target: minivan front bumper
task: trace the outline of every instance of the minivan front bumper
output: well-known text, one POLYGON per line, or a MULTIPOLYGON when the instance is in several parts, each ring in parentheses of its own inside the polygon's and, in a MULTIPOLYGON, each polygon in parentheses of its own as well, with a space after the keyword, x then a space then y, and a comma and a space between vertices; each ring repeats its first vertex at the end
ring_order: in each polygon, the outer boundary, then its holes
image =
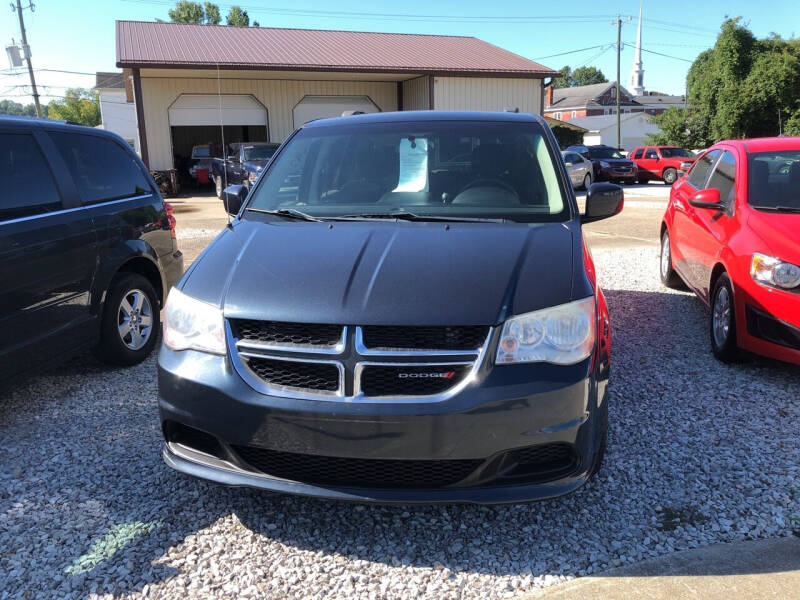
POLYGON ((229 358, 192 351, 176 352, 162 346, 158 371, 161 416, 165 440, 163 455, 167 464, 184 473, 230 485, 336 499, 382 502, 454 502, 499 503, 543 499, 570 493, 589 480, 605 422, 607 373, 598 377, 592 358, 568 367, 544 364, 510 365, 488 368, 477 380, 457 394, 437 402, 350 402, 339 400, 300 399, 271 396, 255 390, 240 377, 229 358), (527 465, 520 456, 551 456, 556 451, 557 462, 527 465), (398 484, 386 484, 385 474, 397 466, 398 484), (415 485, 408 475, 417 466, 423 484, 415 485), (445 481, 450 468, 461 469, 456 481, 445 481), (348 476, 344 484, 330 474, 336 469, 348 476), (439 485, 430 473, 442 473, 444 484, 439 485), (385 478, 377 483, 370 474, 377 472, 385 478))

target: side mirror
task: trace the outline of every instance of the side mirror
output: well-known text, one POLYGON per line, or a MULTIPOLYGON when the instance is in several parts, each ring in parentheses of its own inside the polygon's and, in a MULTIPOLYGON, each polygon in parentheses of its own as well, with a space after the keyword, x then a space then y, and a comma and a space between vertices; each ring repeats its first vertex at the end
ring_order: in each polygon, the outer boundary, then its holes
POLYGON ((581 223, 588 223, 604 219, 615 215, 622 211, 624 202, 624 194, 622 188, 618 185, 607 183, 595 183, 590 186, 587 195, 585 207, 585 211, 581 216, 581 223))
POLYGON ((698 191, 688 199, 689 204, 694 207, 722 211, 726 210, 726 206, 720 202, 720 196, 718 188, 707 188, 698 191))
POLYGON ((229 215, 236 216, 238 213, 247 195, 247 189, 242 185, 231 185, 223 190, 223 195, 222 199, 226 211, 229 215))

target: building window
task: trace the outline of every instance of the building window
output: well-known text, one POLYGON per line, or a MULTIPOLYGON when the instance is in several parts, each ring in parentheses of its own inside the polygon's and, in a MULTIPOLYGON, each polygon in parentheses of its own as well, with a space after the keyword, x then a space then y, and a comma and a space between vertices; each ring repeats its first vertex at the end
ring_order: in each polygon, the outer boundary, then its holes
POLYGON ((561 120, 562 116, 562 113, 560 112, 555 112, 552 117, 558 120, 561 120))
POLYGON ((571 114, 571 118, 575 118, 577 115, 577 111, 572 111, 571 114))

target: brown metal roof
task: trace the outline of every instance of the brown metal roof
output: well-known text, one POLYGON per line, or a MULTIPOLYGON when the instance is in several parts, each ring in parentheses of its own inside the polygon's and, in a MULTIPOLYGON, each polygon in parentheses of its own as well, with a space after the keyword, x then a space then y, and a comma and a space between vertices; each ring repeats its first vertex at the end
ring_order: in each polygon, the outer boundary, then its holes
POLYGON ((249 69, 417 73, 448 73, 470 75, 489 75, 513 77, 548 77, 559 73, 535 62, 473 37, 317 30, 219 26, 148 22, 117 21, 117 67, 183 67, 206 68, 218 65, 226 68, 249 69))

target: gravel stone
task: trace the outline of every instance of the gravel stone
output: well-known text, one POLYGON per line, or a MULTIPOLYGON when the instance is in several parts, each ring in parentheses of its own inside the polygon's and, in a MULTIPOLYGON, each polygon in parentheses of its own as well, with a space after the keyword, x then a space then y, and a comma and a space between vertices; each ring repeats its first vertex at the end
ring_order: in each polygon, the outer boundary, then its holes
POLYGON ((792 535, 800 520, 800 382, 797 368, 756 359, 733 367, 716 362, 709 349, 706 309, 689 293, 664 290, 658 280, 658 247, 595 249, 599 277, 608 298, 614 330, 608 452, 603 470, 591 483, 569 497, 539 503, 505 506, 364 506, 226 488, 176 474, 161 462, 154 358, 132 369, 108 368, 85 355, 46 374, 20 382, 0 393, 0 598, 345 598, 384 599, 406 597, 438 599, 503 598, 667 553, 720 542, 792 535))

